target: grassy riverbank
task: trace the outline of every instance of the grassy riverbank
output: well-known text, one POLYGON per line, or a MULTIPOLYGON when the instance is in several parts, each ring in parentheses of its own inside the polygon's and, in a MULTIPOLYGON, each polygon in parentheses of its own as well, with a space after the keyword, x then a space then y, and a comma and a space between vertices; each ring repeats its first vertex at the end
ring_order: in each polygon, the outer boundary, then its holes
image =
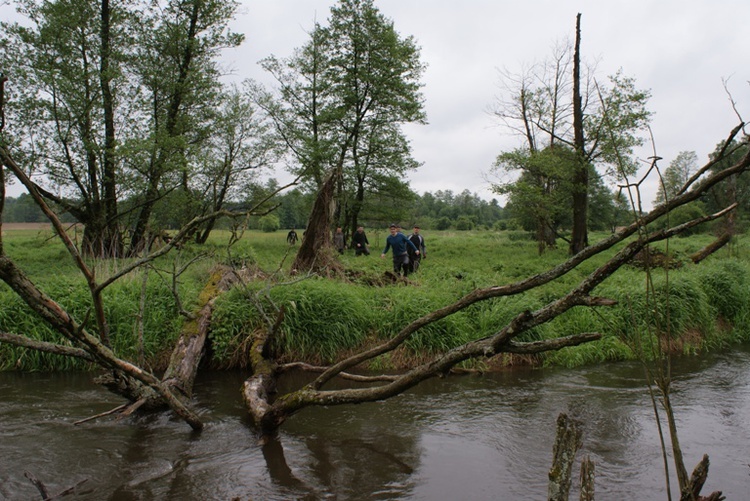
MULTIPOLYGON (((475 288, 506 284, 540 273, 567 259, 565 248, 538 256, 535 243, 515 232, 425 232, 429 256, 408 284, 384 281, 384 272, 391 268, 390 257, 379 259, 387 231, 368 231, 373 254, 357 258, 349 251, 341 258, 351 277, 345 281, 314 278, 301 280, 286 275, 295 249, 288 249, 283 230, 275 233, 247 232, 239 243, 226 250, 227 233, 216 232, 209 245, 199 248, 190 246, 159 261, 149 272, 134 272, 104 291, 114 350, 124 357, 138 362, 141 351, 151 366, 161 366, 182 324, 171 289, 174 272, 200 254, 206 254, 177 278, 182 307, 191 310, 213 266, 219 261, 261 268, 270 278, 250 283, 219 298, 212 324, 210 362, 217 367, 233 367, 245 363, 243 340, 263 322, 258 303, 268 312, 272 302, 287 309, 278 346, 285 360, 300 358, 314 363, 329 363, 344 353, 385 340, 413 319, 452 302, 475 288)), ((548 354, 533 360, 506 357, 472 363, 472 367, 487 368, 522 363, 574 366, 634 358, 633 346, 650 344, 656 319, 672 333, 674 351, 693 353, 750 339, 750 264, 745 236, 697 266, 686 257, 713 240, 707 235, 670 240, 668 249, 682 265, 679 269, 652 271, 654 294, 662 311, 655 316, 647 295, 646 272, 635 267, 625 266, 593 293, 618 300, 617 307, 575 308, 550 323, 524 334, 519 340, 544 339, 596 330, 604 335, 601 341, 548 354)), ((522 310, 536 309, 565 293, 609 256, 599 256, 542 288, 519 295, 485 301, 419 331, 404 348, 376 362, 376 368, 400 368, 435 353, 493 333, 522 310)), ((4 249, 47 294, 83 320, 91 306, 85 283, 61 245, 45 229, 3 231, 4 249)), ((4 284, 0 284, 0 331, 26 335, 41 340, 59 340, 4 284)), ((0 370, 53 370, 86 368, 82 362, 0 344, 0 370)), ((100 280, 122 267, 124 262, 102 262, 95 265, 100 280)))

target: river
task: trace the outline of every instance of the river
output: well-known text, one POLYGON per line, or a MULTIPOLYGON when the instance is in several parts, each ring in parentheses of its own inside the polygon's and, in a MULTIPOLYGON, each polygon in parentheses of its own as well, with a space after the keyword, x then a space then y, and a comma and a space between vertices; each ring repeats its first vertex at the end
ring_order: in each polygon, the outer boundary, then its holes
MULTIPOLYGON (((583 447, 577 458, 590 457, 596 465, 596 500, 667 500, 663 463, 653 411, 639 363, 618 363, 575 369, 518 370, 481 376, 472 375, 434 379, 390 401, 341 407, 307 409, 292 417, 282 428, 278 441, 261 448, 248 422, 239 390, 245 375, 238 372, 218 372, 201 375, 196 385, 196 404, 207 427, 198 435, 184 423, 162 414, 119 420, 108 417, 78 425, 72 423, 122 404, 118 398, 92 382, 90 374, 36 374, 0 373, 0 499, 28 501, 42 498, 23 472, 31 472, 54 494, 83 481, 69 500, 474 500, 545 499, 557 416, 563 411, 584 422, 583 447)), ((712 462, 703 494, 721 489, 730 501, 750 498, 750 345, 724 353, 674 360, 674 401, 685 461, 689 472, 706 453, 712 462)), ((570 499, 579 499, 575 486, 570 499)))

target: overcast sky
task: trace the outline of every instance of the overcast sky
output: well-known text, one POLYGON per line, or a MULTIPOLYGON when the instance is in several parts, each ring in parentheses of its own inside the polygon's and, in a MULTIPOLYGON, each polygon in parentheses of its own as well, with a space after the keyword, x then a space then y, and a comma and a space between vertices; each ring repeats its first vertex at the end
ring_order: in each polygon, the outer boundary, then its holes
MULTIPOLYGON (((518 146, 518 139, 507 134, 487 111, 499 97, 499 68, 518 72, 524 66, 548 57, 556 41, 573 38, 576 14, 582 13, 582 56, 589 61, 598 60, 598 75, 603 78, 621 69, 636 80, 636 87, 652 91, 649 109, 654 112, 652 128, 662 169, 681 151, 695 151, 701 163, 737 122, 721 79, 729 79, 729 87, 744 119, 750 120, 750 43, 746 24, 750 18, 750 0, 722 0, 715 2, 696 0, 598 0, 582 1, 548 0, 374 0, 381 13, 394 21, 395 28, 403 36, 413 36, 421 48, 421 59, 427 66, 423 79, 428 125, 409 126, 405 129, 413 147, 414 157, 424 165, 408 177, 417 192, 451 190, 457 193, 467 189, 486 198, 492 197, 486 177, 498 152, 518 146)), ((234 28, 247 36, 244 46, 227 55, 239 77, 265 78, 256 61, 271 54, 284 58, 307 41, 314 19, 326 25, 333 0, 245 0, 234 28)), ((645 197, 649 205, 656 191, 652 182, 645 197)), ((638 154, 644 159, 652 155, 653 144, 638 154)))
MULTIPOLYGON (((649 109, 655 113, 651 124, 662 169, 681 151, 696 151, 701 164, 738 121, 721 81, 729 78, 728 86, 744 118, 750 121, 750 55, 747 24, 750 17, 749 0, 462 0, 374 0, 381 13, 393 20, 396 30, 404 37, 413 35, 421 49, 421 58, 426 67, 423 92, 429 125, 406 126, 415 158, 424 165, 408 177, 417 192, 448 190, 458 193, 466 189, 488 199, 492 197, 486 177, 497 154, 519 145, 518 139, 506 133, 487 111, 499 97, 499 68, 517 72, 524 66, 548 57, 555 42, 573 38, 576 13, 582 13, 582 56, 589 61, 598 60, 598 75, 603 78, 621 69, 636 80, 636 87, 652 91, 649 109)), ((267 56, 285 57, 306 42, 315 19, 326 25, 334 0, 244 0, 232 28, 247 35, 244 45, 223 55, 238 80, 253 78, 269 82, 256 62, 267 56)), ((655 183, 650 183, 644 200, 649 205, 655 193, 655 183)), ((638 153, 640 158, 652 156, 652 144, 638 153)))

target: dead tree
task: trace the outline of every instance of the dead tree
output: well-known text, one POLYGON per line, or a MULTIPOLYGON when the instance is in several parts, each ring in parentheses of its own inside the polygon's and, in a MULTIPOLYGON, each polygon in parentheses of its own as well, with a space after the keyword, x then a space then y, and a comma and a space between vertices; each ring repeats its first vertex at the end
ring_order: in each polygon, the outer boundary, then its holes
POLYGON ((328 175, 319 190, 313 205, 306 229, 303 234, 299 249, 291 268, 297 272, 323 272, 327 274, 337 274, 341 266, 333 250, 331 240, 331 224, 333 211, 335 207, 335 191, 339 169, 333 169, 328 175))

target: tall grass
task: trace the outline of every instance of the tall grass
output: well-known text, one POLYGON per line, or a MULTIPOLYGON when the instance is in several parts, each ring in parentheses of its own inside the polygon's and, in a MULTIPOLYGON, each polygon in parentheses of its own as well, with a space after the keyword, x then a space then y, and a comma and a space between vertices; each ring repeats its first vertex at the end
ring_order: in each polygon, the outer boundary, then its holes
MULTIPOLYGON (((506 284, 544 271, 568 258, 563 248, 538 256, 535 243, 511 232, 425 232, 428 253, 419 271, 406 283, 384 284, 384 272, 391 269, 391 258, 378 258, 385 233, 369 232, 372 255, 355 257, 351 250, 341 257, 342 264, 351 272, 349 280, 313 278, 267 289, 267 282, 256 282, 218 298, 210 335, 213 363, 227 367, 242 358, 249 333, 265 324, 251 297, 257 297, 269 312, 272 304, 286 308, 276 349, 289 359, 300 358, 317 363, 331 363, 344 353, 391 338, 412 320, 454 301, 475 288, 506 284)), ((744 236, 732 247, 695 266, 684 257, 710 241, 701 235, 672 241, 671 247, 685 262, 682 268, 670 271, 669 282, 671 332, 684 338, 679 346, 687 354, 750 339, 750 265, 744 257, 744 236)), ((286 245, 284 232, 247 232, 239 242, 227 250, 228 232, 217 231, 206 246, 188 246, 181 254, 171 254, 153 264, 156 272, 149 273, 145 318, 145 351, 153 364, 170 348, 182 325, 171 290, 172 272, 200 252, 208 255, 177 279, 180 296, 188 310, 194 303, 215 261, 257 266, 285 280, 296 248, 286 245)), ((617 307, 576 308, 518 338, 521 342, 594 331, 602 333, 601 341, 546 354, 537 359, 545 364, 570 366, 635 358, 627 343, 637 336, 646 337, 653 317, 646 300, 644 271, 625 266, 594 292, 618 300, 617 307)), ((525 294, 484 301, 418 331, 405 345, 399 356, 420 359, 495 333, 522 310, 534 310, 566 293, 607 256, 599 256, 554 282, 525 294)), ((37 235, 11 236, 5 237, 5 252, 19 263, 40 287, 82 321, 90 310, 90 298, 84 282, 59 243, 37 235)), ((139 271, 104 290, 104 298, 114 349, 124 358, 135 359, 137 352, 136 326, 141 290, 139 271)), ((0 330, 60 343, 60 337, 35 317, 4 284, 0 284, 0 330)), ((0 369, 47 370, 89 367, 83 362, 0 344, 0 369)), ((124 263, 97 262, 97 276, 105 276, 121 268, 124 263)), ((655 278, 657 298, 667 295, 666 281, 655 278)), ((385 367, 394 362, 386 357, 373 363, 385 367)))

